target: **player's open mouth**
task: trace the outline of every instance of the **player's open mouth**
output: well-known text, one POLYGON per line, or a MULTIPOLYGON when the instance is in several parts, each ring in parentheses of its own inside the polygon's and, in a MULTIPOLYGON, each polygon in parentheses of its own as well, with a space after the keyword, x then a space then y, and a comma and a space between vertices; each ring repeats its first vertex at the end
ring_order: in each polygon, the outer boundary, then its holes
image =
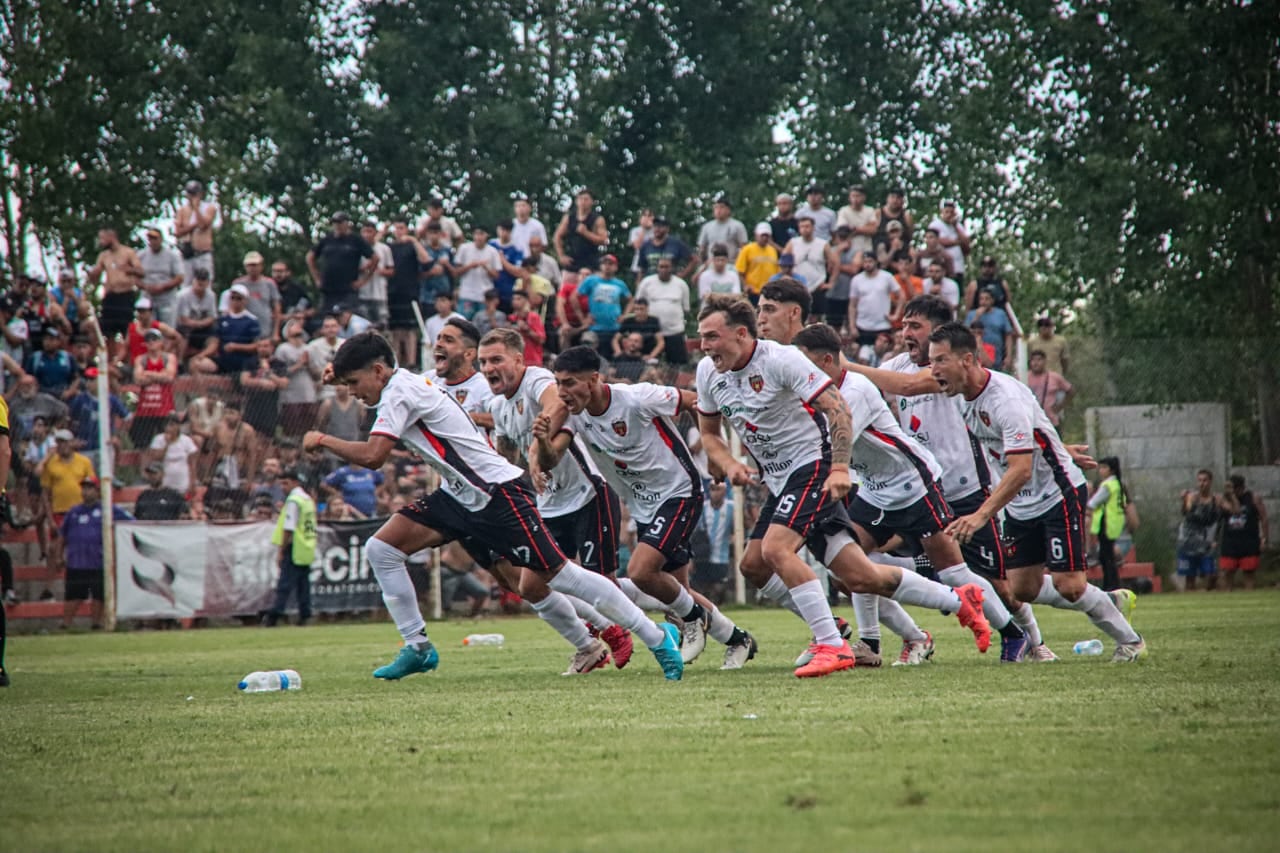
POLYGON ((943 377, 939 376, 935 376, 935 380, 941 390, 946 390, 948 386, 948 382, 943 377))

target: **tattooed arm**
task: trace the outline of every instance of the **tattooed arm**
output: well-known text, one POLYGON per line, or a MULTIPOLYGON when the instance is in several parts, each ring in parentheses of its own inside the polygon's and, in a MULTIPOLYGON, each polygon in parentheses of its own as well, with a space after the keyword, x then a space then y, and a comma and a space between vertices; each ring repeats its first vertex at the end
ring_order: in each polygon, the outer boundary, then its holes
POLYGON ((835 384, 829 384, 810 404, 826 416, 830 436, 832 460, 831 471, 824 485, 825 490, 838 500, 843 498, 852 488, 849 472, 849 462, 851 458, 853 437, 851 412, 835 384))

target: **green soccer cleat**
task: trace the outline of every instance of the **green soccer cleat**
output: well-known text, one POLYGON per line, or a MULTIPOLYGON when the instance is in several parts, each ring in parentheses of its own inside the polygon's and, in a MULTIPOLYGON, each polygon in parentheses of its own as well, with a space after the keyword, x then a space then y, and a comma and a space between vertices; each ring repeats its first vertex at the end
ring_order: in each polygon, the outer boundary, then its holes
POLYGON ((439 664, 439 654, 433 645, 429 642, 424 645, 403 647, 392 662, 377 669, 372 673, 375 678, 394 681, 416 673, 425 673, 436 669, 439 664))
POLYGON ((1126 588, 1122 588, 1112 591, 1110 594, 1117 608, 1124 617, 1126 621, 1132 624, 1133 618, 1133 614, 1136 608, 1138 596, 1133 591, 1126 588))
POLYGON ((680 631, 676 626, 669 623, 665 623, 658 625, 664 634, 663 642, 658 646, 650 649, 659 663, 667 680, 680 680, 683 674, 684 664, 680 648, 680 631))

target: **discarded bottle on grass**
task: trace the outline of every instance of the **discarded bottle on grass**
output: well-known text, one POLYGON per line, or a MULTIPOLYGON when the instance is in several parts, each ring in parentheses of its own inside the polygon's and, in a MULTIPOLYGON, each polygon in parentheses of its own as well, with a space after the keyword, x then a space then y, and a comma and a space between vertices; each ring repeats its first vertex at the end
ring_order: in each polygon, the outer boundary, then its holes
POLYGON ((492 633, 488 634, 470 634, 462 640, 464 646, 503 646, 505 638, 503 634, 497 633, 492 633))
POLYGON ((1103 654, 1103 643, 1097 638, 1078 642, 1073 647, 1074 654, 1085 656, 1095 656, 1103 654))
POLYGON ((239 690, 249 693, 295 690, 301 689, 302 683, 299 674, 293 670, 281 671, 259 671, 248 674, 238 683, 239 690))

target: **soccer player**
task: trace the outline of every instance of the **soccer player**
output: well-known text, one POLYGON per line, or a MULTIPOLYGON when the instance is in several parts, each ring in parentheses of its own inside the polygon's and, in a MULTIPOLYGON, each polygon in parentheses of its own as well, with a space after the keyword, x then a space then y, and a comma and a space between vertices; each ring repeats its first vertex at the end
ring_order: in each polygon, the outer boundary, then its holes
MULTIPOLYGON (((613 583, 565 558, 538 514, 531 491, 521 480, 523 471, 502 458, 458 404, 429 380, 396 367, 390 343, 371 330, 346 340, 322 375, 327 383, 342 382, 366 405, 378 407, 378 415, 366 442, 343 440, 313 430, 304 435, 304 450, 328 449, 347 463, 380 469, 399 440, 405 442, 441 475, 441 487, 392 516, 366 544, 366 556, 383 593, 383 599, 405 643, 395 660, 374 672, 375 677, 393 680, 437 668, 440 657, 429 639, 406 564, 407 554, 458 539, 478 563, 498 573, 521 567, 520 588, 527 599, 537 601, 549 597, 549 590, 583 599, 613 621, 634 632, 654 653, 667 679, 678 680, 684 671, 674 626, 653 624, 613 583)), ((564 600, 562 621, 577 622, 572 606, 564 600)))
POLYGON ((436 337, 433 353, 436 365, 435 369, 426 371, 424 375, 457 401, 477 425, 486 430, 492 430, 493 418, 487 407, 493 395, 486 378, 475 368, 480 334, 474 324, 457 314, 446 319, 436 337))
POLYGON ((534 426, 543 467, 551 467, 581 438, 603 474, 628 507, 640 533, 627 568, 628 578, 646 594, 655 598, 683 622, 685 638, 682 654, 686 663, 692 662, 704 648, 707 634, 726 645, 723 669, 739 669, 757 653, 757 643, 704 597, 689 588, 690 540, 697 527, 703 504, 701 477, 689 449, 670 418, 694 407, 694 393, 648 383, 614 385, 602 381, 600 357, 588 346, 569 348, 556 359, 554 367, 559 393, 569 415, 568 420, 554 420, 545 413, 534 426))
POLYGON ((1028 648, 1027 638, 997 596, 993 586, 970 570, 956 541, 942 532, 954 518, 938 481, 943 471, 929 451, 910 441, 893 416, 875 386, 864 377, 841 368, 840 340, 829 325, 806 326, 795 338, 793 344, 839 386, 840 392, 851 409, 854 434, 852 465, 859 476, 859 486, 846 507, 863 549, 870 552, 885 545, 895 534, 907 541, 917 541, 932 565, 942 567, 937 578, 964 594, 967 589, 982 589, 982 608, 989 621, 998 626, 1002 639, 1002 662, 1021 662, 1028 648))
POLYGON ((990 629, 979 608, 981 592, 967 588, 964 598, 949 588, 901 570, 872 564, 849 534, 850 524, 840 502, 852 488, 848 467, 853 437, 850 410, 831 381, 793 348, 756 339, 755 311, 747 300, 714 294, 706 300, 699 314, 699 333, 708 356, 698 364, 697 376, 699 425, 712 473, 735 485, 746 485, 757 472, 734 458, 721 434, 722 419, 726 417, 758 464, 758 473, 770 492, 744 556, 742 571, 760 590, 805 620, 813 631, 812 657, 794 672, 799 677, 815 677, 855 666, 851 646, 840 635, 824 593, 812 570, 796 553, 803 543, 851 590, 893 596, 896 600, 954 612, 975 633, 980 649, 989 643, 990 629))
MULTIPOLYGON (((552 467, 541 469, 537 467, 533 423, 542 413, 563 420, 564 408, 557 392, 554 376, 543 367, 524 364, 524 338, 513 329, 494 329, 482 337, 479 350, 481 370, 494 396, 489 405, 494 421, 494 437, 498 452, 517 466, 524 457, 536 487, 538 512, 545 520, 552 538, 567 553, 581 560, 581 566, 612 580, 617 573, 621 514, 619 501, 579 443, 574 443, 567 454, 552 467)), ((585 602, 571 597, 576 614, 592 626, 611 649, 616 667, 624 668, 632 653, 632 640, 627 632, 585 602)), ((596 661, 588 651, 580 648, 582 657, 575 660, 575 666, 595 668, 605 661, 596 661)))
POLYGON ((983 368, 977 361, 975 335, 959 323, 946 323, 931 332, 929 354, 932 376, 944 393, 962 398, 961 408, 966 425, 1003 473, 992 492, 977 509, 952 521, 947 530, 961 542, 967 542, 1003 508, 1006 515, 1004 533, 1009 548, 1008 569, 1011 591, 1017 599, 1083 611, 1097 627, 1117 642, 1113 662, 1132 662, 1146 655, 1146 645, 1119 610, 1111 596, 1086 581, 1084 510, 1087 499, 1086 479, 1029 389, 1015 378, 983 368))

